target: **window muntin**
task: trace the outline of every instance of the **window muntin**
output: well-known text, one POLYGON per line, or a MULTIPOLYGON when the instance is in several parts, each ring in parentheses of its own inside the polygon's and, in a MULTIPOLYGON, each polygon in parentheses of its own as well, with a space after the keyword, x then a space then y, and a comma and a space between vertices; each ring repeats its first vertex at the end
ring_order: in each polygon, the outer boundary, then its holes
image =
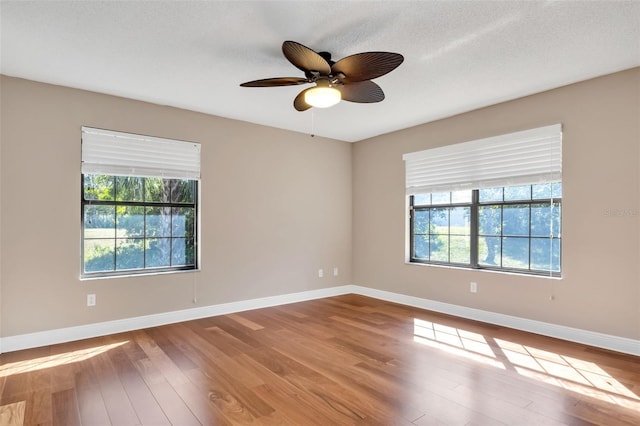
POLYGON ((410 196, 411 220, 410 262, 443 264, 482 269, 502 270, 535 274, 559 275, 561 271, 561 206, 562 186, 560 182, 488 188, 475 190, 430 194, 418 194, 410 196))
POLYGON ((83 236, 83 277, 195 269, 197 265, 197 180, 85 174, 83 178, 82 200, 83 236))

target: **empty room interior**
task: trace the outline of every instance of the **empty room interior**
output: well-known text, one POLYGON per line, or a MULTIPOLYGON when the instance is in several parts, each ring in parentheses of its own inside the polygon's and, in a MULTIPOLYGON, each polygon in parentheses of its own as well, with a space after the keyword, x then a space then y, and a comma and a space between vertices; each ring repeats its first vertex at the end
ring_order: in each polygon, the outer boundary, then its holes
POLYGON ((640 425, 640 1, 335 1, 156 1, 0 1, 0 426, 29 425, 640 425))

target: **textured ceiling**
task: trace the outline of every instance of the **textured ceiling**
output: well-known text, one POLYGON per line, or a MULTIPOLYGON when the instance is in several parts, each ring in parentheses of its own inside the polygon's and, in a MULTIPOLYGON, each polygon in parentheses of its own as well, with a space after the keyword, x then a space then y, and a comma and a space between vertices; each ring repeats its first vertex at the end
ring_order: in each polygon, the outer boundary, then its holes
POLYGON ((347 141, 355 141, 560 86, 640 65, 640 1, 388 1, 378 2, 344 1, 251 2, 241 1, 137 1, 119 2, 1 1, 0 5, 1 23, 1 73, 8 75, 147 101, 347 141), (240 82, 269 77, 302 77, 302 73, 285 59, 280 49, 284 40, 294 40, 318 51, 330 51, 335 59, 366 51, 389 51, 404 54, 405 62, 393 72, 375 80, 383 89, 387 98, 377 105, 342 102, 333 108, 296 112, 291 103, 303 86, 268 88, 240 88, 240 82))

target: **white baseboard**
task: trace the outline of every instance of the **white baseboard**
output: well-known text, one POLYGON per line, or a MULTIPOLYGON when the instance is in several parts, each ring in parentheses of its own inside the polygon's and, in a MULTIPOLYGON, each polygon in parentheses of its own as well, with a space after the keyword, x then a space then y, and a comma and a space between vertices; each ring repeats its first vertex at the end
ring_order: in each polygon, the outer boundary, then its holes
POLYGON ((640 341, 632 339, 615 336, 512 316, 486 311, 355 285, 340 286, 221 304, 124 319, 58 329, 0 338, 0 349, 5 352, 9 352, 139 329, 202 318, 316 299, 352 293, 433 311, 516 329, 634 355, 640 356, 640 341))
POLYGON ((8 352, 84 339, 117 333, 186 321, 220 315, 316 299, 351 293, 351 286, 341 286, 280 295, 220 304, 123 319, 83 325, 0 338, 0 347, 4 352, 8 352))

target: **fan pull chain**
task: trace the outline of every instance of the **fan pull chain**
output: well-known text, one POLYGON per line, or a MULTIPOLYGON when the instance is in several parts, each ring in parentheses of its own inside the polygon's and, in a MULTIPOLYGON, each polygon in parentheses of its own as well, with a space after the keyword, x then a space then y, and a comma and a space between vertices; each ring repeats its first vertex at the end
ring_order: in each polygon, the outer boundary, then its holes
POLYGON ((315 113, 314 109, 311 109, 311 128, 310 137, 315 137, 315 113))
POLYGON ((192 302, 193 304, 197 304, 198 302, 198 289, 197 274, 192 274, 193 278, 192 285, 192 296, 193 294, 192 302))

